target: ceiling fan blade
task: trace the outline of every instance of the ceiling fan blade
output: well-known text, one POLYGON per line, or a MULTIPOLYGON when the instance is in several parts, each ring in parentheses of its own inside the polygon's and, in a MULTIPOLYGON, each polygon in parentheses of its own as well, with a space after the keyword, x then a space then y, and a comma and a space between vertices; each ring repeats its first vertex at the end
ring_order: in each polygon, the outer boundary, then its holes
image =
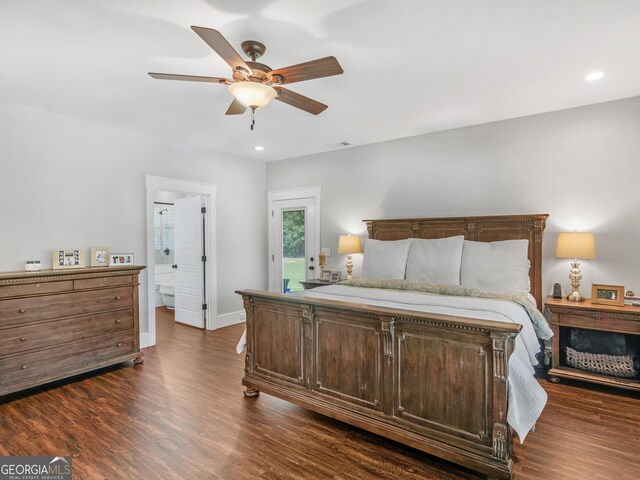
POLYGON ((226 110, 226 115, 234 115, 243 114, 246 110, 247 107, 245 106, 236 99, 234 98, 227 111, 226 110))
POLYGON ((334 56, 327 57, 295 65, 274 70, 270 72, 270 76, 279 75, 282 79, 281 84, 287 84, 319 78, 342 74, 344 71, 334 56))
POLYGON ((276 99, 312 114, 317 115, 325 110, 328 106, 312 99, 299 94, 287 89, 279 87, 274 87, 278 92, 276 99))
POLYGON ((189 75, 169 74, 163 73, 149 72, 148 74, 155 79, 168 80, 191 81, 197 82, 218 83, 223 84, 232 83, 232 80, 220 77, 213 77, 197 76, 189 75))
POLYGON ((202 38, 217 54, 231 66, 234 71, 239 67, 244 68, 247 72, 251 72, 251 70, 234 48, 228 42, 221 33, 216 30, 203 27, 191 26, 192 30, 202 38))

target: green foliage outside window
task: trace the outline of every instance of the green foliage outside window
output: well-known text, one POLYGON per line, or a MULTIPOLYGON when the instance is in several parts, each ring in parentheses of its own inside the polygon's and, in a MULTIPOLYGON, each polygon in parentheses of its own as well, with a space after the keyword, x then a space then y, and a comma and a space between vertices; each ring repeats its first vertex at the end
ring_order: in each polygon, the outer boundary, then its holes
POLYGON ((303 258, 305 255, 305 210, 296 210, 294 211, 283 211, 283 256, 286 258, 303 258))

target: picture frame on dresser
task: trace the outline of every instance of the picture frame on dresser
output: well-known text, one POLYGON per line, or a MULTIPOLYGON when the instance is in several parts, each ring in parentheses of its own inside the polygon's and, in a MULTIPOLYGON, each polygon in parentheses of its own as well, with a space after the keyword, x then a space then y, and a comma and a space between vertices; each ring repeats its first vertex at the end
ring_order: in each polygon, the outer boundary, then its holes
POLYGON ((109 266, 109 256, 110 252, 108 247, 100 246, 91 247, 90 254, 90 267, 104 267, 109 266))
POLYGON ((52 254, 52 266, 54 270, 61 269, 85 268, 85 253, 83 249, 75 248, 71 248, 69 249, 62 249, 54 250, 52 254))
POLYGON ((591 296, 593 304, 623 306, 625 297, 624 286, 596 284, 592 284, 592 294, 591 296))
POLYGON ((122 266, 134 266, 134 253, 111 253, 109 256, 109 267, 122 266))

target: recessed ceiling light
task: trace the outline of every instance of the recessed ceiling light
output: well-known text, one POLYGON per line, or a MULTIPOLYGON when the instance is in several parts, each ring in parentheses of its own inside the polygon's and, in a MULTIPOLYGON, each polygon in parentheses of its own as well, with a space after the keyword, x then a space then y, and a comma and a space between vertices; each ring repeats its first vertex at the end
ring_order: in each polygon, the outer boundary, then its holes
POLYGON ((604 73, 600 71, 594 71, 596 72, 592 72, 585 76, 585 81, 589 81, 589 82, 598 80, 604 77, 604 73))
POLYGON ((264 149, 264 147, 262 146, 256 146, 253 148, 257 151, 263 151, 264 149))

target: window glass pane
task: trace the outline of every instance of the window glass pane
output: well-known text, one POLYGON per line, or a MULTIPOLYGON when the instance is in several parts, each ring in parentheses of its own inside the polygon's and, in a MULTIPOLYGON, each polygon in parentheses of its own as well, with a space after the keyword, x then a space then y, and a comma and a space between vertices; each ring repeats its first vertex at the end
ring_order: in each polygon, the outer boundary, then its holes
POLYGON ((299 291, 304 289, 301 283, 305 278, 305 270, 306 266, 305 257, 305 210, 282 211, 282 220, 283 230, 282 234, 283 244, 283 290, 286 294, 289 291, 299 291))

